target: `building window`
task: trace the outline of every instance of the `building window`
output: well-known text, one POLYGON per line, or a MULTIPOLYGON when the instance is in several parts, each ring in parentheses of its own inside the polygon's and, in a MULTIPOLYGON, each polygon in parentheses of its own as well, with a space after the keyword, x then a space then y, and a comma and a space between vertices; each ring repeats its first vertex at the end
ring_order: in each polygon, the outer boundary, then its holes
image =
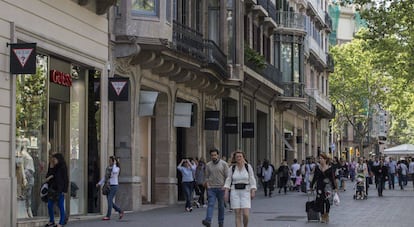
POLYGON ((279 69, 282 73, 283 77, 283 82, 288 82, 303 83, 303 57, 304 52, 303 45, 303 38, 298 36, 286 35, 274 35, 274 49, 275 67, 279 69))
POLYGON ((282 43, 281 46, 282 47, 281 54, 281 61, 282 59, 281 69, 283 77, 283 81, 286 82, 291 82, 292 80, 292 47, 291 43, 282 43))
POLYGON ((48 169, 48 165, 50 149, 50 144, 47 138, 47 90, 49 65, 49 56, 38 54, 36 58, 37 65, 36 74, 30 75, 18 75, 16 79, 16 147, 15 153, 17 189, 17 218, 32 218, 38 216, 47 216, 47 204, 40 200, 40 188, 48 169))
POLYGON ((159 1, 157 0, 131 0, 131 5, 132 15, 136 15, 141 16, 141 15, 148 16, 158 16, 158 11, 159 1))
POLYGON ((209 22, 208 20, 209 32, 209 39, 213 41, 217 44, 219 44, 220 38, 220 19, 219 21, 220 15, 220 9, 219 2, 217 1, 210 1, 209 4, 208 10, 208 14, 209 22))
POLYGON ((166 20, 169 22, 171 22, 171 9, 172 11, 171 6, 171 1, 166 1, 166 20))
POLYGON ((301 82, 300 81, 300 57, 299 44, 294 43, 293 46, 293 81, 297 83, 301 82))

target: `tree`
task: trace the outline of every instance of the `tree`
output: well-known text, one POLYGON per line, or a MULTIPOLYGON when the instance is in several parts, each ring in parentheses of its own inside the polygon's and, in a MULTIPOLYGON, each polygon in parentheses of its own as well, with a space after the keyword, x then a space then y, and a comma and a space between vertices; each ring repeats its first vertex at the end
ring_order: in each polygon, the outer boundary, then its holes
POLYGON ((40 55, 36 56, 38 64, 37 65, 36 74, 30 75, 18 75, 16 81, 16 120, 17 136, 28 136, 32 134, 36 135, 40 131, 46 120, 46 92, 47 64, 47 57, 40 55))
POLYGON ((340 46, 335 46, 331 48, 331 52, 335 60, 335 72, 330 75, 330 95, 332 102, 337 107, 337 116, 333 122, 333 128, 337 133, 342 131, 343 125, 351 125, 356 135, 359 140, 360 148, 365 147, 362 145, 369 143, 369 138, 370 126, 373 115, 378 108, 376 107, 385 101, 386 88, 390 78, 375 68, 374 60, 377 58, 377 53, 370 50, 366 41, 359 39, 355 39, 351 42, 340 46))
POLYGON ((387 93, 386 99, 383 102, 383 107, 390 112, 392 119, 390 126, 389 135, 393 143, 414 143, 414 135, 411 129, 414 127, 414 88, 412 85, 414 78, 414 37, 414 1, 410 0, 341 0, 341 4, 354 4, 360 12, 362 17, 367 23, 367 32, 361 34, 359 38, 365 40, 369 49, 377 54, 372 63, 377 70, 388 76, 387 93))

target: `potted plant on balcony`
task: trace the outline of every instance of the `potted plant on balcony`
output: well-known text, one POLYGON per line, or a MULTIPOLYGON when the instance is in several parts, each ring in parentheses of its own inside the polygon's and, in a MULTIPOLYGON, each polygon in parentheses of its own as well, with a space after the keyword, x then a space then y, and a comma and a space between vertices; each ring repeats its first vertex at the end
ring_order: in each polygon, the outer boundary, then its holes
POLYGON ((246 44, 245 43, 244 48, 245 64, 246 62, 248 66, 249 65, 253 66, 255 70, 262 71, 266 66, 266 62, 264 56, 263 56, 259 53, 251 48, 250 48, 248 44, 246 44))

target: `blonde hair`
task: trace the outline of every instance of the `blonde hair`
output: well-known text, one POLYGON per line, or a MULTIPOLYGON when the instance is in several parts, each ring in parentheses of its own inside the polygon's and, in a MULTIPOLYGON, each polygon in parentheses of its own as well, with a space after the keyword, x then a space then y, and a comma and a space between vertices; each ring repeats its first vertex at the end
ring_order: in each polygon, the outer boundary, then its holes
POLYGON ((235 163, 236 161, 236 155, 238 154, 242 154, 243 158, 247 164, 246 155, 243 151, 239 150, 235 150, 232 154, 232 163, 235 163))

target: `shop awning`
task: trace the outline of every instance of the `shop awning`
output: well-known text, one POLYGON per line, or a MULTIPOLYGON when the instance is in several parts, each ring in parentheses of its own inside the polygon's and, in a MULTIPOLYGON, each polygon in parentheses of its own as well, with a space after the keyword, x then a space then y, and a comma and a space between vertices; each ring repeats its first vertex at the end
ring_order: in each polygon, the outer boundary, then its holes
POLYGON ((275 127, 275 131, 277 134, 277 135, 281 137, 285 146, 285 149, 289 151, 294 151, 293 147, 290 144, 286 139, 284 135, 283 136, 277 127, 275 127))

